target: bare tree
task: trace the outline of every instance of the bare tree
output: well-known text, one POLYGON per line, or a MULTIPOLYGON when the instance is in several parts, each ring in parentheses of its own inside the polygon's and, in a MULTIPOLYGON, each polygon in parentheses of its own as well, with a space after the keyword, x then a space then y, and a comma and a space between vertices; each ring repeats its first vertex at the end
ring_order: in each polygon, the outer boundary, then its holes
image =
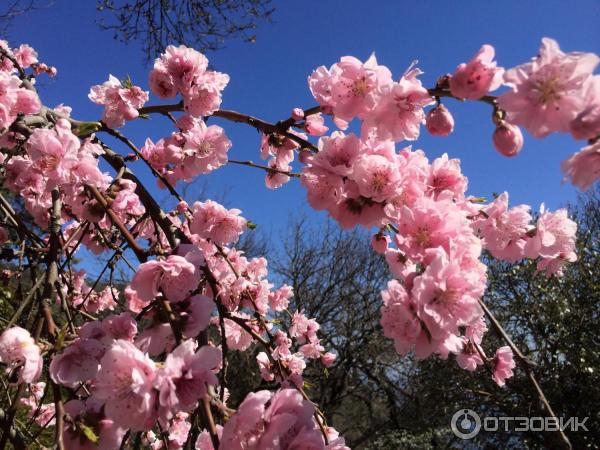
MULTIPOLYGON (((100 14, 99 25, 101 29, 111 31, 115 39, 125 43, 136 41, 141 42, 145 63, 150 62, 170 44, 191 46, 202 52, 224 48, 227 39, 239 37, 248 42, 256 42, 255 31, 261 21, 269 22, 275 9, 272 5, 272 0, 97 0, 96 7, 100 14)), ((54 0, 7 0, 0 2, 0 32, 5 35, 14 18, 33 10, 54 5, 54 0)))
POLYGON ((10 0, 8 1, 2 1, 3 5, 0 8, 0 33, 5 36, 8 30, 8 29, 14 18, 30 11, 50 6, 54 3, 53 0, 10 0))
POLYGON ((261 20, 270 20, 274 10, 271 6, 271 0, 98 0, 97 9, 105 15, 111 15, 109 19, 101 18, 100 25, 102 29, 114 31, 114 38, 126 43, 136 40, 142 43, 146 61, 150 61, 170 44, 182 44, 196 48, 200 51, 215 50, 222 48, 227 38, 239 36, 249 42, 254 42, 256 38, 254 31, 261 20))
POLYGON ((310 393, 327 411, 329 422, 345 436, 351 448, 360 448, 377 430, 398 429, 403 407, 412 402, 404 387, 408 375, 413 369, 413 362, 397 357, 390 340, 383 336, 380 324, 381 291, 390 277, 385 259, 371 250, 369 235, 365 232, 356 230, 348 232, 341 231, 333 222, 321 227, 312 226, 306 219, 291 224, 282 254, 275 258, 270 258, 282 280, 294 288, 294 297, 288 311, 301 310, 310 318, 316 318, 323 330, 324 346, 335 351, 338 357, 325 374, 319 365, 307 368, 306 377, 310 384, 310 393), (370 413, 365 416, 365 407, 370 413))

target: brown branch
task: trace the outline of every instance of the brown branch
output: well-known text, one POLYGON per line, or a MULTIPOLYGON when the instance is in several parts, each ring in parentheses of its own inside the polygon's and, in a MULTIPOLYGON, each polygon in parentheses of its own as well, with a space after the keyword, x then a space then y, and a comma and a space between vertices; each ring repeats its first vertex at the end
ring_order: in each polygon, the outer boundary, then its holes
MULTIPOLYGON (((238 123, 244 123, 251 126, 265 134, 280 134, 295 142, 302 148, 309 149, 315 152, 319 150, 314 145, 307 140, 288 131, 289 128, 288 121, 284 121, 274 124, 252 116, 234 111, 221 109, 214 112, 211 116, 223 118, 230 121, 238 123)), ((155 105, 144 107, 138 110, 140 115, 152 113, 164 114, 168 112, 180 111, 184 110, 182 101, 177 104, 155 105)))
POLYGON ((95 199, 102 207, 113 223, 119 230, 129 245, 136 255, 140 262, 146 262, 147 256, 145 250, 141 248, 135 239, 131 234, 127 228, 116 214, 110 207, 107 201, 97 188, 93 186, 87 185, 86 189, 92 194, 95 199))
MULTIPOLYGON (((550 405, 546 397, 533 372, 531 361, 523 355, 506 332, 502 326, 480 298, 479 303, 495 330, 504 340, 509 346, 522 366, 539 399, 547 413, 552 417, 558 421, 558 419, 554 411, 550 405)), ((572 445, 563 430, 558 430, 561 442, 561 446, 567 449, 572 449, 572 445)))
POLYGON ((297 178, 301 177, 301 174, 288 171, 285 171, 267 166, 261 165, 256 164, 249 160, 247 161, 243 161, 228 159, 228 163, 236 164, 241 165, 252 167, 264 170, 270 174, 277 173, 291 177, 297 177, 297 178))

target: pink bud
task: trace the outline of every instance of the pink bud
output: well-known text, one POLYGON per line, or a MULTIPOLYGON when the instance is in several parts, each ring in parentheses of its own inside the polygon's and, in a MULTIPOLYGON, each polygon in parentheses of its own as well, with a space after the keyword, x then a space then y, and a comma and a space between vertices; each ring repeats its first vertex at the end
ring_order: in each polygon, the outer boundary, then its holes
POLYGON ((520 151, 523 145, 523 136, 519 127, 515 125, 502 121, 496 128, 493 134, 493 142, 498 152, 505 156, 510 157, 516 156, 520 151))
POLYGON ((327 353, 322 354, 320 360, 322 364, 326 367, 328 367, 332 365, 336 358, 336 355, 330 352, 325 352, 327 353))
POLYGON ((303 119, 304 117, 304 111, 300 108, 295 108, 292 110, 292 114, 291 116, 294 120, 299 121, 303 119))
POLYGON ((440 104, 429 111, 426 117, 426 126, 431 135, 438 136, 448 136, 453 131, 454 125, 454 120, 452 115, 446 107, 440 104))
POLYGON ((371 245, 375 252, 382 254, 387 251, 390 239, 387 235, 380 234, 378 233, 373 236, 371 241, 371 245))
POLYGON ((305 164, 308 162, 308 158, 313 154, 309 151, 305 150, 301 150, 298 157, 299 161, 303 164, 305 164))
POLYGON ((183 201, 180 201, 177 206, 177 210, 180 214, 184 214, 188 209, 188 205, 187 202, 183 201))

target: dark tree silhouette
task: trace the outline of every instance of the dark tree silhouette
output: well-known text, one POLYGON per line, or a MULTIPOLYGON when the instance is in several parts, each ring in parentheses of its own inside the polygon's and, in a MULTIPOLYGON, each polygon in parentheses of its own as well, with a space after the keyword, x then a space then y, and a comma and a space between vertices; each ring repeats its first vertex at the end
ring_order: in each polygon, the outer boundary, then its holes
POLYGON ((239 36, 249 42, 255 42, 255 30, 260 21, 269 20, 274 10, 271 6, 271 0, 99 0, 97 8, 102 14, 100 25, 103 29, 113 31, 115 39, 126 43, 136 40, 142 43, 146 61, 150 61, 170 44, 183 44, 194 48, 202 52, 223 48, 226 39, 239 36))
MULTIPOLYGON (((97 0, 96 7, 100 14, 99 25, 102 29, 111 31, 115 39, 125 43, 136 41, 141 43, 146 63, 151 61, 170 44, 183 44, 204 52, 223 48, 227 39, 239 37, 248 42, 255 42, 256 36, 255 31, 259 23, 270 21, 274 10, 271 0, 97 0)), ((5 34, 8 27, 14 18, 29 11, 53 5, 54 0, 11 0, 0 6, 0 30, 5 34)))

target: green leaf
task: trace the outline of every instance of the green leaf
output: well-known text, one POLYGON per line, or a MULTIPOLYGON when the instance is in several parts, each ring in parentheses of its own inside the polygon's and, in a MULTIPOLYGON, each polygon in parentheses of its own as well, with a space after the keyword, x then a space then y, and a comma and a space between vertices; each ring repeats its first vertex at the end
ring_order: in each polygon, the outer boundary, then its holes
POLYGON ((84 424, 78 424, 78 426, 83 432, 83 433, 87 439, 93 443, 98 443, 99 439, 94 430, 90 427, 84 424))

